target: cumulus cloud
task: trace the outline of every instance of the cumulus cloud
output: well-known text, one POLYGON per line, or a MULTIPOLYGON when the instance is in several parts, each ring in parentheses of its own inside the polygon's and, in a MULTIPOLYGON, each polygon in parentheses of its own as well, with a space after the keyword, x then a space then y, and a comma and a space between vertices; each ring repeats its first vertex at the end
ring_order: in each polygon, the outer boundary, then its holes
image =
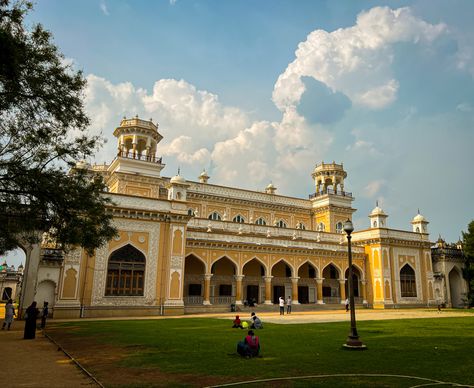
POLYGON ((311 77, 324 84, 332 90, 343 93, 350 98, 353 103, 373 109, 381 109, 393 102, 396 98, 399 85, 397 80, 392 77, 391 66, 393 59, 393 45, 399 42, 411 42, 415 44, 429 44, 447 29, 444 24, 429 24, 414 16, 409 8, 403 8, 392 10, 387 7, 375 7, 368 11, 360 13, 354 26, 333 31, 316 30, 310 33, 305 41, 300 43, 295 53, 296 58, 279 77, 273 90, 273 101, 282 112, 290 107, 298 105, 306 87, 301 77, 311 77))
POLYGON ((472 107, 468 102, 465 102, 461 103, 456 106, 456 110, 460 111, 461 112, 470 112, 472 111, 472 107))
MULTIPOLYGON (((380 180, 376 180, 369 182, 365 188, 363 193, 364 197, 371 198, 375 198, 380 192, 384 187, 386 185, 386 181, 382 179, 380 180)), ((380 202, 380 197, 379 200, 380 202)))

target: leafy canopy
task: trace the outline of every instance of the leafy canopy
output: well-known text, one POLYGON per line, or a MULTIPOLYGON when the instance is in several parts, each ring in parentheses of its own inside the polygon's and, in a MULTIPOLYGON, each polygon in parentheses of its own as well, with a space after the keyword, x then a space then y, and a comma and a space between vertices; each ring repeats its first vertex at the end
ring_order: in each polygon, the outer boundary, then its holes
POLYGON ((64 247, 71 245, 81 245, 90 253, 117 233, 111 225, 111 216, 106 214, 106 206, 111 202, 101 194, 104 190, 104 184, 100 178, 77 168, 74 173, 68 173, 78 160, 92 155, 101 144, 101 138, 87 134, 88 121, 83 104, 83 93, 86 82, 81 71, 76 71, 67 62, 52 41, 52 35, 39 24, 29 27, 25 26, 24 16, 33 8, 30 2, 22 1, 0 0, 0 234, 0 253, 17 248, 25 238, 36 240, 41 233, 47 231, 64 247))

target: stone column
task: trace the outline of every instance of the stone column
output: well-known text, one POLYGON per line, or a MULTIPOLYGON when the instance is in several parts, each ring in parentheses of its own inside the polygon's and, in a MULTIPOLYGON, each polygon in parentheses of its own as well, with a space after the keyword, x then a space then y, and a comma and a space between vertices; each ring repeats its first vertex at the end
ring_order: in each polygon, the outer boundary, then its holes
POLYGON ((210 305, 210 284, 213 274, 205 274, 204 277, 205 282, 204 283, 204 298, 203 305, 210 305))
POLYGON ((272 280, 273 276, 266 276, 264 277, 265 283, 265 300, 264 304, 272 305, 272 299, 271 297, 272 295, 272 290, 271 288, 272 284, 272 280))
POLYGON ((298 283, 299 277, 292 277, 294 278, 290 278, 292 283, 292 303, 295 304, 299 304, 298 299, 298 283))
POLYGON ((361 290, 363 301, 363 305, 368 304, 367 300, 366 291, 366 285, 367 281, 365 280, 361 280, 361 290))
POLYGON ((40 263, 41 249, 39 244, 28 244, 25 249, 26 258, 22 283, 20 294, 20 304, 18 310, 18 317, 22 317, 23 313, 26 309, 35 299, 37 283, 39 263, 40 263))
POLYGON ((242 296, 243 292, 242 285, 242 281, 245 276, 246 275, 235 275, 236 285, 236 302, 235 300, 236 305, 242 305, 242 296))
POLYGON ((323 282, 324 278, 316 278, 317 288, 317 304, 324 304, 323 297, 323 282))
POLYGON ((341 298, 340 302, 341 304, 345 304, 346 295, 345 288, 345 284, 346 280, 344 279, 339 279, 340 287, 340 298, 341 298))

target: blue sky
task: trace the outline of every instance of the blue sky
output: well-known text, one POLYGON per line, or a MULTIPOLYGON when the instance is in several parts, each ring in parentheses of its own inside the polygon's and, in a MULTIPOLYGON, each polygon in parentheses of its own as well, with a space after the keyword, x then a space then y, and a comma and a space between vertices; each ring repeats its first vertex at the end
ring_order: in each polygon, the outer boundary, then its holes
POLYGON ((99 163, 113 160, 116 144, 111 134, 123 116, 139 115, 159 123, 163 140, 158 150, 167 165, 163 175, 172 176, 180 165, 183 177, 194 180, 205 167, 211 176, 211 183, 261 190, 271 181, 278 189, 277 193, 306 198, 314 189, 310 174, 320 160, 343 162, 348 174, 346 190, 353 191, 356 229, 368 228, 367 216, 377 200, 389 215, 389 226, 398 229, 411 229, 410 221, 419 209, 428 220, 432 241, 440 235, 455 242, 474 216, 474 187, 472 180, 474 133, 474 1, 420 1, 226 1, 50 0, 38 2, 28 21, 41 23, 53 33, 56 43, 69 61, 87 77, 86 107, 92 119, 91 133, 101 132, 110 140, 96 158, 99 163))

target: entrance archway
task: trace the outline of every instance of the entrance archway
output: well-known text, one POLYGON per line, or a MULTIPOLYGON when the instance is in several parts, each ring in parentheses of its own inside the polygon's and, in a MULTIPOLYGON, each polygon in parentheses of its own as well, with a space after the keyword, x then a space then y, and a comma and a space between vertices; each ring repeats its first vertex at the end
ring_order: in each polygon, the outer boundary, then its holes
POLYGON ((298 272, 298 302, 301 304, 316 303, 317 299, 317 289, 316 285, 315 280, 318 276, 318 272, 316 267, 309 262, 307 262, 299 267, 298 272))
POLYGON ((291 283, 292 269, 284 260, 280 260, 279 262, 272 267, 271 275, 273 276, 272 281, 272 289, 273 291, 272 300, 274 304, 278 304, 280 295, 284 299, 291 294, 291 283))
POLYGON ((457 269, 454 267, 449 274, 449 285, 451 300, 451 304, 453 308, 463 307, 462 292, 462 279, 457 269))
POLYGON ((243 282, 243 299, 251 305, 254 303, 258 304, 263 302, 265 298, 265 286, 262 278, 266 275, 265 268, 260 261, 255 258, 245 264, 242 270, 242 274, 244 275, 243 282))
POLYGON ((211 268, 211 272, 213 275, 211 279, 211 304, 225 304, 229 305, 235 302, 235 280, 234 276, 236 273, 236 266, 228 257, 222 257, 213 264, 211 268))
MULTIPOLYGON (((355 303, 362 303, 362 300, 360 292, 360 284, 361 274, 359 270, 356 266, 352 265, 352 276, 354 292, 355 303)), ((348 267, 345 272, 345 288, 346 296, 349 297, 348 287, 349 269, 348 267)))
POLYGON ((338 268, 332 264, 330 264, 324 268, 322 275, 324 279, 323 282, 323 299, 324 303, 332 304, 336 303, 340 304, 340 285, 339 283, 340 273, 338 268))
POLYGON ((205 267, 204 262, 194 255, 190 255, 185 258, 184 277, 184 289, 183 298, 185 305, 198 305, 203 304, 204 290, 204 281, 205 267))

